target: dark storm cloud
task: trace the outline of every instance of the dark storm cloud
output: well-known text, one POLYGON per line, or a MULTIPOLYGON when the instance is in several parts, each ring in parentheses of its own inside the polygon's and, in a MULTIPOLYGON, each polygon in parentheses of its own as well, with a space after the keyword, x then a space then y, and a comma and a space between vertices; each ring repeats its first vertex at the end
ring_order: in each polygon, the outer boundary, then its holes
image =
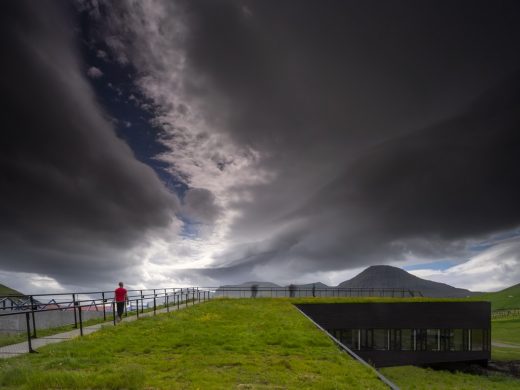
POLYGON ((484 95, 463 114, 428 128, 395 138, 368 150, 341 175, 318 192, 304 207, 280 217, 278 221, 294 220, 299 221, 282 235, 265 242, 238 247, 221 256, 222 267, 198 271, 203 275, 222 280, 244 280, 254 275, 258 277, 270 267, 293 259, 293 270, 300 273, 309 273, 317 268, 322 271, 400 260, 408 252, 420 257, 458 256, 465 253, 464 240, 476 238, 518 227, 520 219, 520 172, 517 167, 520 153, 520 74, 484 95))
POLYGON ((220 212, 219 206, 215 204, 215 195, 206 189, 196 188, 192 188, 187 191, 183 199, 183 206, 182 213, 188 218, 196 222, 209 224, 213 223, 218 216, 220 212))
POLYGON ((57 278, 59 282, 82 284, 101 283, 106 279, 112 279, 117 270, 137 262, 125 252, 143 242, 150 231, 166 227, 171 221, 177 208, 177 199, 167 192, 152 170, 136 160, 128 146, 116 137, 112 125, 99 106, 85 77, 89 66, 80 62, 73 25, 66 22, 73 17, 61 2, 46 2, 44 7, 29 1, 4 3, 0 23, 2 60, 0 78, 2 101, 0 163, 1 190, 0 195, 0 265, 3 270, 41 273, 57 278))
MULTIPOLYGON (((520 88, 517 79, 495 88, 520 67, 520 29, 516 21, 520 14, 518 4, 512 1, 494 3, 478 2, 351 1, 347 2, 216 2, 187 2, 186 7, 188 17, 187 62, 206 81, 205 89, 198 83, 191 93, 204 95, 213 108, 210 117, 226 111, 229 131, 236 141, 265 153, 264 166, 278 173, 270 185, 251 187, 255 203, 236 203, 242 213, 232 226, 233 235, 251 242, 241 264, 214 270, 216 276, 225 272, 255 272, 270 262, 275 269, 282 259, 295 262, 294 272, 345 268, 398 260, 409 254, 428 257, 459 256, 464 253, 465 239, 474 239, 519 225, 518 189, 518 96, 514 93, 520 88), (273 229, 270 251, 257 250, 255 237, 273 229), (290 237, 291 245, 284 246, 281 237, 290 237), (274 228, 287 225, 281 232, 274 228)), ((222 255, 222 262, 242 252, 231 249, 222 255)))

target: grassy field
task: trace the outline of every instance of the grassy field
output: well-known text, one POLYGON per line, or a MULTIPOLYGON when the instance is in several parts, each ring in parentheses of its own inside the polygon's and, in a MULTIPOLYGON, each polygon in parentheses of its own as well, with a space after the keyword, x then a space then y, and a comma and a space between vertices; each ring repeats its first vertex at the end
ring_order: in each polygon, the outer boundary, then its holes
POLYGON ((491 293, 486 293, 475 297, 476 299, 487 300, 491 302, 492 306, 492 310, 520 308, 520 283, 500 291, 491 293))
MULTIPOLYGON (((39 354, 24 356, 0 361, 0 388, 11 389, 244 389, 381 389, 386 388, 369 369, 362 366, 341 351, 290 304, 304 299, 256 299, 218 299, 177 312, 141 319, 136 322, 105 328, 99 332, 67 342, 50 345, 39 350, 39 354)), ((403 389, 520 389, 520 381, 500 375, 484 376, 433 370, 408 366, 382 369, 382 373, 403 389)), ((493 323, 494 337, 504 342, 517 341, 520 335, 517 331, 519 323, 514 321, 502 321, 497 325, 493 323)))
POLYGON ((516 318, 517 319, 505 319, 492 321, 492 341, 494 342, 513 345, 511 347, 501 346, 494 346, 492 349, 492 360, 520 360, 520 319, 516 318), (515 344, 517 348, 514 347, 515 344))
POLYGON ((422 368, 409 366, 385 368, 380 370, 387 378, 391 380, 404 390, 410 390, 414 389, 421 390, 444 390, 448 389, 453 390, 509 390, 520 389, 520 380, 507 377, 501 374, 497 374, 486 376, 469 374, 457 372, 453 373, 446 371, 438 371, 426 368, 422 368))
MULTIPOLYGON (((0 347, 27 341, 27 335, 25 330, 15 335, 10 335, 0 334, 0 347)), ((68 324, 62 326, 44 329, 37 328, 37 336, 42 337, 49 336, 76 329, 73 324, 68 324)), ((106 320, 100 318, 83 321, 83 325, 84 327, 105 322, 111 322, 113 319, 113 312, 106 312, 106 320)), ((153 307, 151 308, 147 308, 143 310, 139 310, 139 313, 148 313, 153 311, 153 307)), ((136 316, 136 311, 128 311, 127 316, 136 316)), ((166 306, 162 304, 156 306, 156 310, 160 310, 166 307, 166 306)), ((193 301, 189 300, 187 304, 191 305, 193 301)), ((181 306, 185 307, 185 302, 183 302, 181 306)), ((79 323, 78 328, 79 330, 79 323)))
POLYGON ((23 294, 16 290, 10 288, 2 284, 0 284, 0 296, 7 295, 23 295, 23 294))
POLYGON ((38 354, 19 357, 0 362, 0 388, 72 388, 227 389, 235 388, 246 389, 334 389, 341 388, 364 389, 382 389, 387 388, 376 377, 374 373, 338 350, 332 342, 297 311, 287 300, 277 299, 216 300, 167 315, 161 315, 114 327, 109 327, 84 338, 45 347, 38 354))

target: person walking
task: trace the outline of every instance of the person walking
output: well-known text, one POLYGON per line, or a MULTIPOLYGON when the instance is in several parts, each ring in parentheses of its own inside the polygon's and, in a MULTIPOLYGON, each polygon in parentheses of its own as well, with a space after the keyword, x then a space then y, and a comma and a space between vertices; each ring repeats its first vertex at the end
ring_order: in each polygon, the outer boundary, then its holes
POLYGON ((123 286, 123 282, 119 282, 119 287, 116 289, 114 294, 117 307, 118 322, 122 321, 122 316, 124 312, 125 305, 128 301, 128 298, 127 291, 123 286))

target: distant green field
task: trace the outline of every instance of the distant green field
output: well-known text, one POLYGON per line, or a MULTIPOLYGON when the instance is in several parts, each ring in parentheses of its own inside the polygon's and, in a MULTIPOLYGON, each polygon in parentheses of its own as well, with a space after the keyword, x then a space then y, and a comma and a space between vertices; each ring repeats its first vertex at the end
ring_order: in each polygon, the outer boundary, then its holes
POLYGON ((474 298, 483 300, 487 300, 491 302, 492 306, 492 310, 520 308, 520 283, 500 291, 491 293, 485 293, 481 295, 475 296, 474 298))
POLYGON ((492 360, 520 360, 520 318, 516 318, 514 319, 505 319, 492 321, 492 342, 502 344, 504 345, 496 346, 496 345, 492 347, 492 360))
POLYGON ((509 377, 498 373, 484 376, 457 372, 452 373, 448 371, 440 370, 436 370, 411 366, 403 366, 401 367, 394 367, 384 368, 380 370, 386 377, 398 385, 401 389, 406 390, 416 389, 419 390, 487 390, 509 390, 520 389, 520 380, 509 377))

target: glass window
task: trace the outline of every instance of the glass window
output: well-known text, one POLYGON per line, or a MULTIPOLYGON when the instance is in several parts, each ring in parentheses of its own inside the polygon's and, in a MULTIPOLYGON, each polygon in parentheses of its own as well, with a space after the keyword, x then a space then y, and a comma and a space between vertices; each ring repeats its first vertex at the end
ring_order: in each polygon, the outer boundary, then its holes
POLYGON ((484 339, 483 329, 471 329, 471 351, 483 351, 484 339))
POLYGON ((463 329, 449 329, 449 341, 447 350, 450 351, 464 351, 466 342, 465 333, 463 329))
POLYGON ((440 349, 440 330, 438 329, 427 329, 426 332, 426 345, 427 343, 426 349, 429 351, 439 351, 440 349))
POLYGON ((373 332, 373 343, 372 348, 376 350, 387 350, 388 348, 388 330, 386 329, 374 329, 373 332))
POLYGON ((360 349, 363 350, 368 350, 372 349, 373 345, 373 330, 371 329, 361 329, 361 342, 360 349))
POLYGON ((358 334, 357 330, 351 329, 345 329, 341 331, 341 336, 340 341, 349 348, 351 349, 355 349, 357 348, 357 344, 358 334))
POLYGON ((414 343, 413 339, 414 335, 412 329, 402 329, 401 331, 400 329, 401 335, 401 347, 400 349, 404 351, 409 351, 414 349, 414 343))
POLYGON ((415 329, 415 341, 416 346, 415 350, 418 351, 426 351, 427 349, 427 330, 425 329, 415 329))
POLYGON ((390 337, 389 344, 390 350, 400 350, 401 348, 401 330, 399 329, 392 329, 390 330, 389 331, 390 337))

